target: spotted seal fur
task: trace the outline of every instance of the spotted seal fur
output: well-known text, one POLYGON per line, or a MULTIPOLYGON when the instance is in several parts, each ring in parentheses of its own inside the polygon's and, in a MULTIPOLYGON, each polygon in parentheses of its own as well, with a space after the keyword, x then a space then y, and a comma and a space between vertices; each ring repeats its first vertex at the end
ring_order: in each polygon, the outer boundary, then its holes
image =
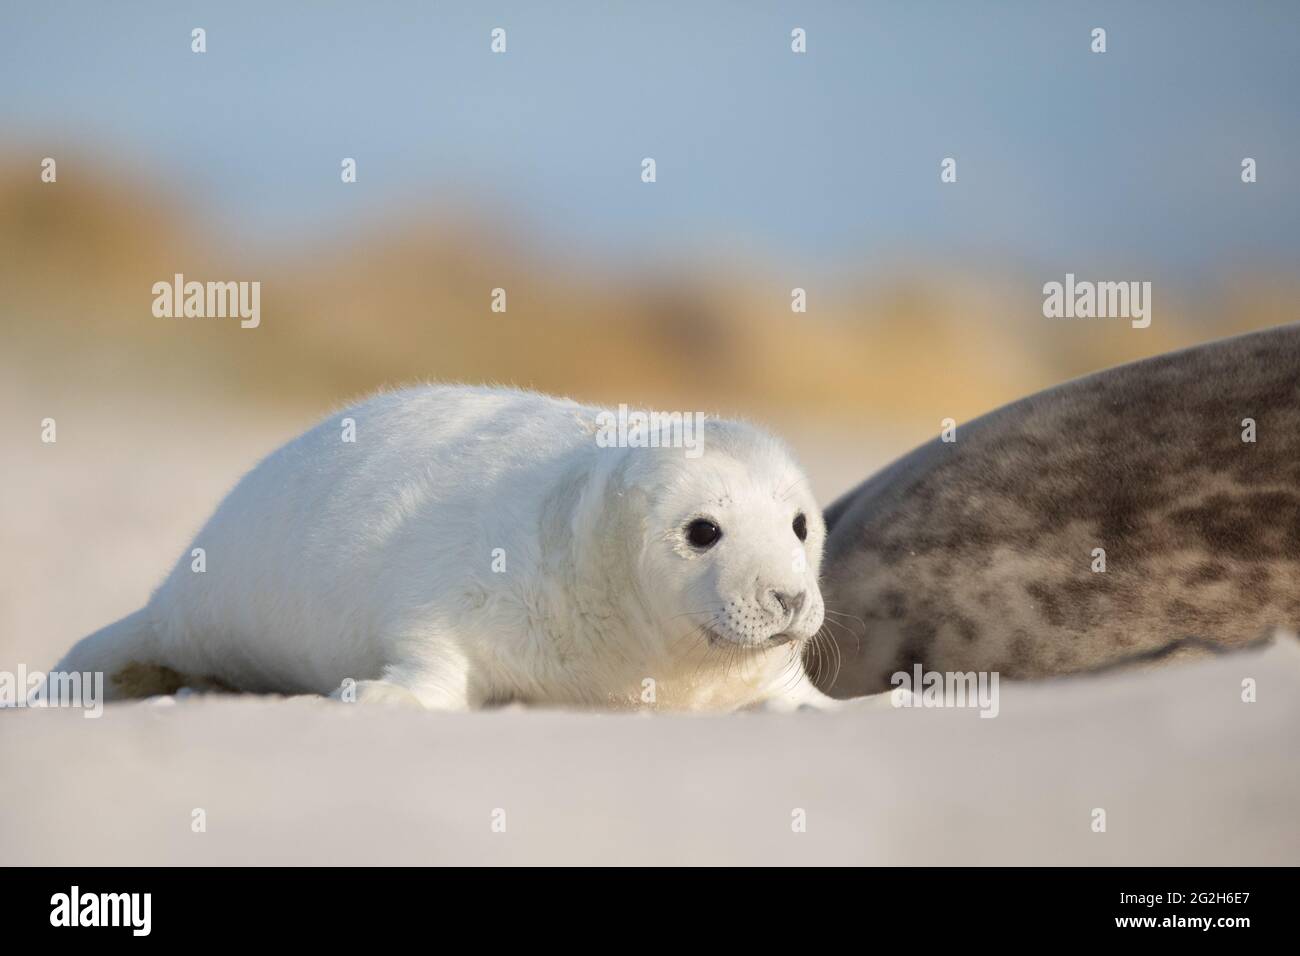
POLYGON ((808 667, 836 697, 885 689, 890 674, 919 664, 938 671, 995 670, 1010 678, 1035 678, 1092 670, 1190 638, 1224 648, 1246 644, 1273 628, 1300 623, 1300 325, 1288 325, 1124 365, 1032 395, 958 428, 955 443, 936 439, 905 456, 832 504, 825 515, 829 531, 822 582, 826 605, 850 616, 836 631, 840 661, 813 660, 808 667))

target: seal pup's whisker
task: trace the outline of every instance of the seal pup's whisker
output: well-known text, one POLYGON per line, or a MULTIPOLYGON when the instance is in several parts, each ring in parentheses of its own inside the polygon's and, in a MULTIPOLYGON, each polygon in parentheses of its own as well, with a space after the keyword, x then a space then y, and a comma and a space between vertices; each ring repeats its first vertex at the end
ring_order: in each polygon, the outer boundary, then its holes
POLYGON ((826 623, 839 627, 853 637, 856 651, 860 651, 862 638, 866 632, 866 625, 862 618, 852 615, 845 614, 826 608, 825 613, 834 617, 827 617, 826 623), (860 625, 860 629, 846 623, 838 618, 846 618, 860 625))
POLYGON ((824 607, 824 612, 839 618, 855 621, 865 627, 865 623, 864 619, 858 616, 839 611, 829 607, 824 607))
POLYGON ((785 501, 789 498, 804 479, 801 477, 797 477, 786 487, 785 491, 778 496, 779 500, 785 501))
POLYGON ((838 660, 841 656, 841 647, 832 628, 837 628, 841 631, 846 631, 857 643, 859 639, 854 629, 829 617, 824 620, 823 628, 827 642, 831 646, 827 649, 832 651, 838 660))
POLYGON ((803 661, 803 648, 799 642, 792 642, 788 659, 779 676, 782 689, 787 692, 791 691, 802 681, 807 679, 803 661))
POLYGON ((686 611, 671 616, 666 620, 676 620, 682 617, 692 616, 696 616, 704 614, 716 615, 718 608, 713 608, 696 611, 686 611))
POLYGON ((824 626, 810 638, 809 648, 812 652, 814 666, 811 678, 815 684, 821 686, 826 655, 821 652, 822 641, 824 637, 824 626))
MULTIPOLYGON (((838 677, 842 664, 842 657, 838 643, 829 629, 832 623, 828 618, 826 624, 813 639, 822 641, 818 646, 819 675, 820 679, 821 663, 823 656, 828 661, 828 665, 831 669, 828 685, 833 685, 838 677)), ((816 680, 814 682, 820 684, 820 680, 816 680)))

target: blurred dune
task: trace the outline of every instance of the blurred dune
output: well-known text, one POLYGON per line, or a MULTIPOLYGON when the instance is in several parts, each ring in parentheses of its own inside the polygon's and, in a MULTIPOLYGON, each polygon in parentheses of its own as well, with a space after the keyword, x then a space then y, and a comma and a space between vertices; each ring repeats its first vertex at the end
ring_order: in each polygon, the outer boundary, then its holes
POLYGON ((545 235, 522 235, 462 213, 449 217, 434 207, 396 210, 292 252, 242 248, 237 237, 199 226, 213 218, 154 183, 104 160, 64 159, 57 184, 40 183, 29 156, 0 161, 0 297, 8 359, 56 380, 66 375, 85 388, 119 381, 124 369, 137 389, 237 390, 248 400, 265 403, 335 402, 382 385, 427 379, 503 382, 595 400, 851 425, 883 420, 922 441, 948 416, 963 420, 1022 395, 1093 370, 1227 335, 1294 320, 1295 276, 1241 276, 1209 296, 1156 284, 1155 322, 1140 331, 1119 320, 1055 321, 1041 317, 1041 277, 973 275, 926 262, 888 276, 842 277, 809 289, 809 312, 791 313, 789 288, 770 279, 778 271, 766 263, 621 272, 548 255, 545 235), (180 271, 192 279, 256 279, 262 283, 262 325, 251 331, 221 320, 155 319, 150 287, 180 271), (491 289, 506 288, 509 308, 503 315, 490 310, 491 289))

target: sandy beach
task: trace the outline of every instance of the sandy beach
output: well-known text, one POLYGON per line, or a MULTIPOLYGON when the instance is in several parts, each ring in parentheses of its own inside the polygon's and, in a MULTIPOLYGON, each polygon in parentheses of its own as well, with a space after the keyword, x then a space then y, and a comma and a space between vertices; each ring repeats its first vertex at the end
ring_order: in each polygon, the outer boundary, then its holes
POLYGON ((5 865, 24 864, 882 864, 987 864, 1295 865, 1300 857, 1294 810, 1300 800, 1300 645, 1289 638, 1267 649, 1146 673, 1003 687, 999 717, 982 720, 974 710, 896 710, 862 706, 840 713, 717 717, 618 716, 524 711, 451 715, 349 706, 308 699, 192 698, 110 706, 98 721, 71 710, 5 712, 0 744, 0 840, 5 865), (1260 699, 1248 705, 1239 698, 1243 676, 1256 678, 1260 699), (1096 809, 1105 810, 1106 832, 1093 830, 1096 809), (195 810, 202 811, 206 830, 194 832, 195 810))

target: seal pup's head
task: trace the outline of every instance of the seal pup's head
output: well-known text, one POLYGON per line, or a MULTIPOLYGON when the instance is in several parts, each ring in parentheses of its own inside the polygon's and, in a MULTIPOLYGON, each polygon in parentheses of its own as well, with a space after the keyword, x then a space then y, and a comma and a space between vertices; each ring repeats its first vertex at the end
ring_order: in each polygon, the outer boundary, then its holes
POLYGON ((637 578, 666 635, 694 633, 713 646, 767 649, 810 640, 823 625, 824 607, 818 581, 825 534, 822 517, 806 478, 783 444, 769 434, 746 424, 710 418, 704 424, 698 458, 686 455, 679 449, 631 449, 617 494, 634 498, 638 529, 637 578))

